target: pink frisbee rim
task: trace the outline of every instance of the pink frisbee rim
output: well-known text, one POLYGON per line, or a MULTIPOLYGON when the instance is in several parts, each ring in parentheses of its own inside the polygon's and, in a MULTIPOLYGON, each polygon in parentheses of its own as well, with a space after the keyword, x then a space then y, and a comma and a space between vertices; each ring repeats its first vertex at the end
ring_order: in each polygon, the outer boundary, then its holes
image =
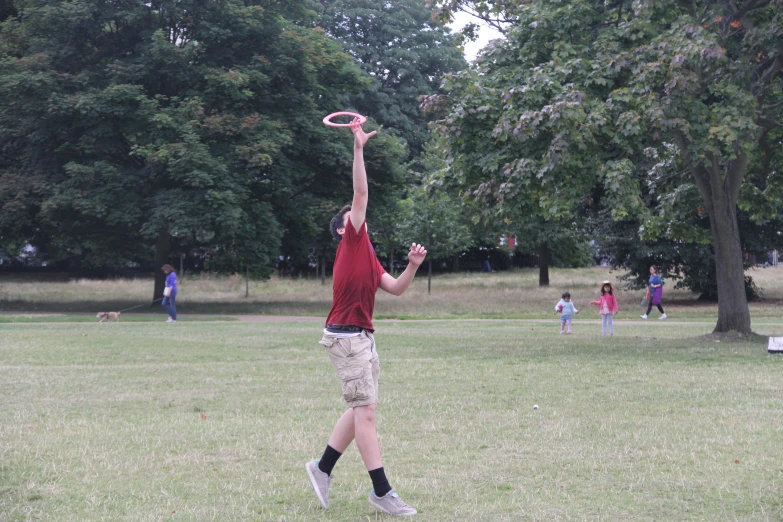
POLYGON ((366 123, 367 119, 366 117, 360 114, 354 112, 338 111, 340 112, 335 112, 328 115, 323 119, 323 123, 328 126, 335 127, 349 127, 350 123, 345 124, 335 123, 331 122, 331 118, 338 116, 351 116, 359 118, 359 123, 362 124, 366 123))

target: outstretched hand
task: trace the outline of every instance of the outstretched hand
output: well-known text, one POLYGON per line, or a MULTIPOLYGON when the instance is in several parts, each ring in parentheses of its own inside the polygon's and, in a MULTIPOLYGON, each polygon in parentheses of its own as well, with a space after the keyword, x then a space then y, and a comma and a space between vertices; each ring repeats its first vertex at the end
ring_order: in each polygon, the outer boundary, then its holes
POLYGON ((409 262, 414 265, 418 267, 422 264, 426 256, 427 252, 425 248, 421 245, 412 242, 411 248, 408 255, 409 262))
POLYGON ((359 119, 355 118, 350 124, 350 128, 354 136, 354 148, 358 149, 363 148, 364 144, 368 141, 368 139, 377 134, 377 131, 373 131, 369 133, 365 133, 363 130, 359 119))

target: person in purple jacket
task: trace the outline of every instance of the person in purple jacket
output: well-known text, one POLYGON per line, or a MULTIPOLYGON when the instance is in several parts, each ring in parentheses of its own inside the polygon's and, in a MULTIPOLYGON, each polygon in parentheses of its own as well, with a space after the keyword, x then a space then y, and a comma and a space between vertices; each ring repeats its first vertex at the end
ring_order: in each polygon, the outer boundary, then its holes
POLYGON ((647 295, 648 303, 647 312, 640 318, 647 320, 653 306, 657 306, 657 307, 661 314, 658 320, 665 320, 667 316, 661 304, 663 292, 663 282, 655 265, 650 266, 650 276, 647 295))
POLYGON ((165 282, 164 297, 162 301, 162 305, 169 315, 169 317, 166 322, 174 323, 177 319, 176 306, 175 302, 177 293, 177 277, 173 267, 168 264, 164 264, 161 268, 167 276, 165 282))

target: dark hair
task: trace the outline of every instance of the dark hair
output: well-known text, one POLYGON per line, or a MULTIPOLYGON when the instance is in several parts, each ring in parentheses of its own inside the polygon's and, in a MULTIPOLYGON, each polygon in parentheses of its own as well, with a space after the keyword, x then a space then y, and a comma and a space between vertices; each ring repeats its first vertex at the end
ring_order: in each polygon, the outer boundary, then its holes
POLYGON ((653 270, 655 274, 659 274, 659 273, 658 269, 656 265, 651 265, 650 268, 651 269, 653 270))
POLYGON ((611 284, 609 283, 604 283, 603 285, 602 283, 601 291, 602 295, 605 295, 607 292, 604 290, 608 285, 609 289, 608 293, 613 296, 613 288, 611 284))
POLYGON ((330 230, 332 235, 335 240, 339 242, 343 238, 337 231, 337 229, 345 227, 344 222, 344 218, 345 214, 351 211, 351 205, 346 205, 333 217, 330 223, 330 230))
POLYGON ((174 272, 174 268, 170 265, 169 264, 166 264, 162 265, 161 269, 167 274, 174 272))
POLYGON ((570 298, 571 296, 569 292, 564 292, 563 294, 562 292, 561 298, 566 299, 566 298, 570 298))

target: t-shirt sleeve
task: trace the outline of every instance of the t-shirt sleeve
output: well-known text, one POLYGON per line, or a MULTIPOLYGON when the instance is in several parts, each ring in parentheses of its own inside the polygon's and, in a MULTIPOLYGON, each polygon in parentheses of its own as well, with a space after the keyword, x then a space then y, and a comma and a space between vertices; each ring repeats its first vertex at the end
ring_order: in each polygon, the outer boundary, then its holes
POLYGON ((376 267, 379 274, 379 280, 381 276, 387 272, 382 265, 376 256, 375 260, 376 262, 376 267))

